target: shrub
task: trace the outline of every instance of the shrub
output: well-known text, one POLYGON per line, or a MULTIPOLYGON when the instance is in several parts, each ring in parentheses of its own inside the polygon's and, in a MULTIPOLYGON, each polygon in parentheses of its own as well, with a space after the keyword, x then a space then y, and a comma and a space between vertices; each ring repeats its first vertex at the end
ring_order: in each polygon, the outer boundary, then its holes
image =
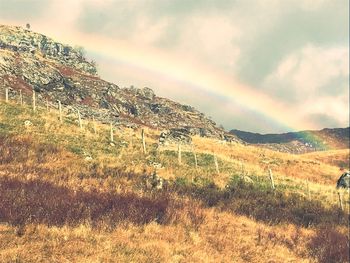
POLYGON ((315 236, 313 236, 307 246, 310 252, 311 256, 315 257, 319 262, 324 263, 334 263, 349 262, 349 237, 346 235, 328 226, 329 227, 323 227, 318 230, 315 236))

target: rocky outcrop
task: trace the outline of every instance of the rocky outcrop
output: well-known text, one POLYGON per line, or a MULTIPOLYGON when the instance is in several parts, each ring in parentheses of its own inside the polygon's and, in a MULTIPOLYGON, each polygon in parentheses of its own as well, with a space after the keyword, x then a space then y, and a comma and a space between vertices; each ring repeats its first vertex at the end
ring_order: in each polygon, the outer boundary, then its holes
POLYGON ((18 27, 0 26, 0 88, 4 89, 6 87, 10 89, 10 95, 15 96, 20 90, 29 96, 34 89, 38 93, 38 100, 48 100, 54 103, 59 100, 66 109, 79 110, 83 118, 94 118, 103 122, 109 122, 130 127, 145 126, 158 129, 170 131, 170 138, 188 141, 188 136, 195 135, 225 139, 225 131, 217 127, 215 122, 205 117, 206 116, 190 106, 180 104, 170 100, 156 96, 151 88, 121 88, 115 84, 103 80, 98 76, 94 63, 86 61, 82 50, 58 43, 43 35, 18 27))
POLYGON ((338 180, 337 183, 336 187, 339 188, 350 188, 350 172, 348 171, 344 173, 343 173, 338 180))
POLYGON ((43 35, 18 27, 11 27, 0 25, 0 49, 11 51, 23 55, 27 55, 28 58, 32 57, 41 56, 59 63, 59 64, 77 69, 92 75, 96 75, 97 71, 94 63, 88 63, 84 57, 84 52, 82 48, 73 48, 70 46, 59 43, 43 35))

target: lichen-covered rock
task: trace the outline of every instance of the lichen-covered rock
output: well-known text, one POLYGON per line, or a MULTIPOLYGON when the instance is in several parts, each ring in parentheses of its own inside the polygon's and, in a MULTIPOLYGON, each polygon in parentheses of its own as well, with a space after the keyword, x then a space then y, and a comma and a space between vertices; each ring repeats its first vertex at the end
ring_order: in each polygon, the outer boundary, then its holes
POLYGON ((350 188, 350 172, 346 172, 342 174, 338 180, 337 183, 336 187, 339 188, 350 188))

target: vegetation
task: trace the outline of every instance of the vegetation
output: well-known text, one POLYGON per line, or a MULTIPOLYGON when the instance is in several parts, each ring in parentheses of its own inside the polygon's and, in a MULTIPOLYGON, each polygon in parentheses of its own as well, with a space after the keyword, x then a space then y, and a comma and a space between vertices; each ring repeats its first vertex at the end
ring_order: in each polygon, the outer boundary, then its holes
POLYGON ((66 261, 83 262, 250 262, 348 262, 349 239, 348 234, 348 201, 343 193, 344 209, 340 209, 335 184, 339 171, 339 164, 346 164, 348 156, 344 150, 332 151, 329 156, 324 152, 296 156, 238 144, 223 144, 211 139, 194 138, 198 166, 196 170, 194 155, 190 148, 183 147, 182 162, 178 163, 177 145, 172 145, 156 148, 157 131, 146 130, 147 155, 142 153, 140 131, 122 128, 116 130, 114 144, 109 142, 109 126, 97 122, 98 135, 94 133, 93 123, 86 119, 81 130, 76 122, 77 116, 66 116, 62 125, 55 111, 48 112, 42 107, 34 114, 29 106, 0 102, 0 240, 0 262, 62 262, 66 261), (167 180, 162 189, 151 188, 147 182, 155 169, 158 175, 167 180), (270 180, 267 175, 267 167, 273 170, 276 189, 272 189, 270 180), (215 172, 213 153, 217 154, 220 173, 215 172), (32 125, 24 126, 25 120, 30 120, 32 125), (154 168, 160 163, 162 168, 154 168))

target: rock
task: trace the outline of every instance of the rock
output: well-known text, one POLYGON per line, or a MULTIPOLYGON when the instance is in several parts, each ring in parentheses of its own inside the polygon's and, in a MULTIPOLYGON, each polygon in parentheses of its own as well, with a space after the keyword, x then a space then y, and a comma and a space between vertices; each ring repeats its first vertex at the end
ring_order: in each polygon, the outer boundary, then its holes
POLYGON ((243 175, 243 180, 247 183, 254 183, 254 182, 250 177, 245 175, 244 177, 243 175))
POLYGON ((190 136, 190 132, 188 129, 184 128, 174 128, 167 131, 164 131, 160 134, 159 139, 159 143, 161 144, 174 143, 189 144, 192 142, 192 138, 190 136))
POLYGON ((350 188, 350 172, 348 171, 344 173, 343 173, 338 180, 337 183, 336 187, 339 188, 350 188))
POLYGON ((26 120, 24 123, 24 126, 27 128, 31 126, 33 126, 33 124, 30 120, 26 120))
POLYGON ((152 188, 157 190, 161 190, 163 188, 164 180, 164 179, 159 176, 158 176, 156 172, 154 172, 151 177, 150 180, 152 188))
POLYGON ((86 161, 90 161, 94 159, 90 156, 87 156, 83 159, 86 161))
POLYGON ((155 168, 155 169, 159 169, 163 168, 162 164, 157 162, 152 162, 149 164, 155 168))

